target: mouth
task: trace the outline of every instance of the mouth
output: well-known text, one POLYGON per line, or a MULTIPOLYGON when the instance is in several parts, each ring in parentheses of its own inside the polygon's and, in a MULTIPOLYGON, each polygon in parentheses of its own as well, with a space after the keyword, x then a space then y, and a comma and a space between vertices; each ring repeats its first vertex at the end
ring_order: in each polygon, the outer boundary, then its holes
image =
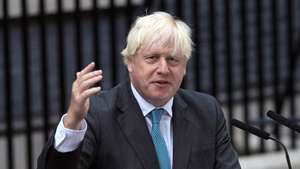
POLYGON ((153 83, 159 86, 165 86, 170 84, 170 82, 165 80, 156 80, 158 81, 154 81, 153 83))

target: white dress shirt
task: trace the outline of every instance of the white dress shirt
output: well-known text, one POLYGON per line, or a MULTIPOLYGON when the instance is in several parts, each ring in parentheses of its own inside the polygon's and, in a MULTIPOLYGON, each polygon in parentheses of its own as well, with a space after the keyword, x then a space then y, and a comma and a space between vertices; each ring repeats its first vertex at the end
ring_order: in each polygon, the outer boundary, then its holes
MULTIPOLYGON (((66 115, 67 114, 63 115, 58 126, 56 130, 55 137, 54 146, 57 151, 62 152, 69 152, 75 150, 79 145, 83 139, 87 129, 87 124, 85 120, 85 118, 82 122, 80 130, 72 130, 64 127, 63 120, 66 115)), ((173 133, 171 121, 172 115, 173 114, 172 110, 173 100, 173 96, 166 104, 161 107, 159 107, 165 109, 167 113, 163 114, 160 121, 160 127, 162 135, 165 141, 170 158, 171 163, 171 167, 172 167, 173 161, 173 133)), ((140 95, 132 84, 131 83, 131 87, 133 94, 139 105, 144 117, 145 117, 149 132, 151 132, 152 122, 151 124, 151 119, 147 116, 153 109, 157 108, 148 102, 140 95)))

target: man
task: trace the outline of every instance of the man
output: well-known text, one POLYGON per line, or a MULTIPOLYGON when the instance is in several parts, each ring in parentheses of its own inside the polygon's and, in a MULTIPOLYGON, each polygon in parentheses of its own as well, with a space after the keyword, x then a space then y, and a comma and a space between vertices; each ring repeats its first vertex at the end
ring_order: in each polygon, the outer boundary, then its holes
POLYGON ((230 142, 230 138, 226 130, 226 123, 219 104, 213 97, 193 91, 179 89, 186 71, 187 63, 192 51, 192 42, 190 36, 190 28, 183 22, 164 12, 156 12, 150 15, 139 17, 131 29, 127 38, 127 45, 122 54, 129 73, 130 81, 122 83, 108 91, 100 91, 100 87, 95 87, 95 84, 102 80, 102 70, 94 70, 94 63, 89 64, 81 71, 77 73, 77 77, 73 84, 71 101, 68 111, 63 117, 57 128, 55 133, 48 142, 39 158, 38 169, 51 168, 110 169, 236 169, 240 168, 237 155, 230 142))

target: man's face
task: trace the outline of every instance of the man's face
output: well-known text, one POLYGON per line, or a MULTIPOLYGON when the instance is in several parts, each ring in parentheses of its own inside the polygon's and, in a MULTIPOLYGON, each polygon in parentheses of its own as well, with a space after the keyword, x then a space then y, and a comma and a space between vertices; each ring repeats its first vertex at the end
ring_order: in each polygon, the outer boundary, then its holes
POLYGON ((129 74, 131 81, 135 87, 145 100, 156 106, 161 106, 165 104, 176 93, 179 88, 184 76, 186 72, 186 68, 187 60, 182 56, 175 54, 175 56, 171 56, 173 48, 167 47, 157 44, 146 48, 142 47, 137 51, 135 56, 134 56, 129 59, 127 69, 128 67, 129 74))

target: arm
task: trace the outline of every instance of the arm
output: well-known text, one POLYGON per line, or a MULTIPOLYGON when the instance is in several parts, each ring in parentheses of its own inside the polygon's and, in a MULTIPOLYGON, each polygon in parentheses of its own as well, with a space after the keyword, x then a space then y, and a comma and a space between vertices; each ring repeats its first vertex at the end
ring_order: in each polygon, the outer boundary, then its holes
POLYGON ((59 123, 56 129, 55 135, 54 138, 54 148, 59 152, 69 152, 73 151, 78 148, 80 144, 84 138, 85 134, 87 130, 87 125, 86 120, 83 120, 81 126, 79 130, 74 130, 66 128, 63 122, 67 114, 64 114, 59 123))
MULTIPOLYGON (((94 95, 100 91, 100 87, 92 87, 102 79, 102 70, 94 71, 93 70, 95 66, 93 62, 87 66, 81 71, 76 74, 77 77, 72 86, 72 94, 70 104, 66 116, 62 119, 61 123, 66 129, 71 131, 75 131, 79 130, 84 123, 84 119, 87 115, 90 106, 90 102, 89 98, 94 95)), ((48 142, 45 146, 38 160, 38 169, 67 168, 72 168, 76 167, 79 160, 80 150, 79 146, 82 141, 85 132, 79 136, 75 134, 71 137, 60 139, 60 134, 64 135, 67 133, 60 133, 62 128, 58 128, 55 132, 51 137, 48 142), (75 136, 81 138, 74 144, 65 151, 59 152, 61 146, 63 147, 69 143, 75 136)))

